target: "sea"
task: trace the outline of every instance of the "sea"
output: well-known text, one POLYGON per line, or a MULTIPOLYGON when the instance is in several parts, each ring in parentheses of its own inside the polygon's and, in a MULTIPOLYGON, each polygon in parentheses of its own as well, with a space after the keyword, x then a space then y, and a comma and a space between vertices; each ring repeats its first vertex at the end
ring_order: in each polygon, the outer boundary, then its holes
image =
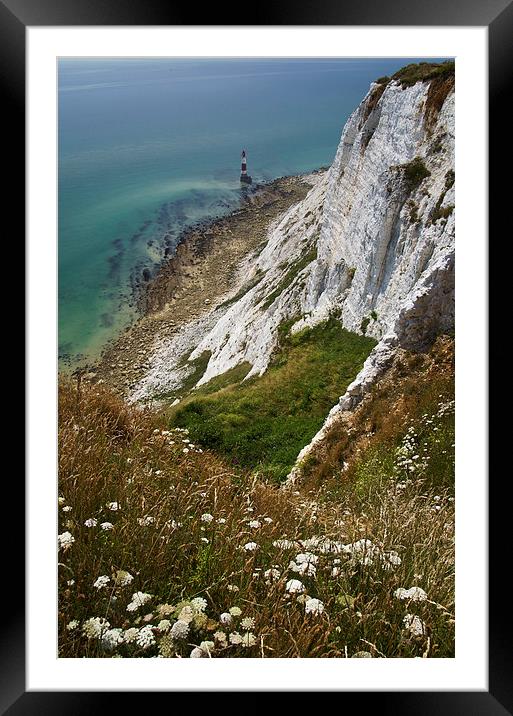
POLYGON ((368 91, 370 82, 420 58, 306 59, 61 58, 58 64, 58 287, 59 364, 62 371, 94 363, 103 348, 137 317, 135 296, 139 286, 154 273, 165 256, 171 256, 184 229, 196 223, 226 214, 238 207, 243 190, 239 180, 241 150, 247 150, 248 172, 256 183, 308 172, 332 163, 345 122, 368 91))

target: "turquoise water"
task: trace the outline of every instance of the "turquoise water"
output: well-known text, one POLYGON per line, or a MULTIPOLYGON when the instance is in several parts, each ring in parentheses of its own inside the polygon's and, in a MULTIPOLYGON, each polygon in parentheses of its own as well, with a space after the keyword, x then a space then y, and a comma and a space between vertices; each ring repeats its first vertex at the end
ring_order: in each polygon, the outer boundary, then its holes
POLYGON ((241 148, 248 150, 248 171, 256 181, 309 171, 332 162, 344 123, 361 100, 373 79, 394 72, 415 59, 219 59, 60 59, 59 66, 59 354, 61 365, 83 363, 94 359, 105 344, 134 319, 133 290, 141 280, 145 269, 153 272, 165 253, 171 254, 182 229, 199 220, 229 212, 238 205, 241 190, 239 178, 241 148))

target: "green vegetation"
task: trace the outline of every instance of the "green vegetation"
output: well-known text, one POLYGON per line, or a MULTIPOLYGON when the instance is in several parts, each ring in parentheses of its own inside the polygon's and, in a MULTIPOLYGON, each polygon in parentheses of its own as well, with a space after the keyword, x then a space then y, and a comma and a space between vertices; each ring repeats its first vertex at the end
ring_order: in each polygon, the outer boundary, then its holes
POLYGON ((382 85, 384 84, 385 85, 389 83, 390 81, 390 77, 388 76, 382 76, 375 80, 376 83, 382 85))
POLYGON ((193 393, 168 413, 171 425, 188 429, 194 441, 231 459, 234 464, 256 469, 266 478, 279 481, 287 475, 302 447, 307 444, 321 426, 329 410, 357 373, 376 341, 345 331, 334 318, 325 324, 290 335, 289 329, 294 320, 280 326, 280 348, 273 357, 272 364, 263 376, 236 383, 234 379, 248 372, 247 365, 237 367, 234 373, 216 378, 213 385, 207 384, 193 393))
POLYGON ((361 322, 360 327, 361 332, 365 335, 369 324, 371 319, 369 318, 371 317, 364 317, 361 322))
POLYGON ((400 82, 403 88, 411 86, 419 82, 424 82, 435 79, 444 79, 448 77, 454 76, 455 68, 455 62, 452 60, 441 63, 433 63, 425 62, 409 64, 398 71, 392 76, 392 80, 400 82))
POLYGON ((410 193, 416 189, 426 177, 430 176, 430 173, 421 157, 416 157, 410 162, 399 166, 399 168, 402 172, 407 192, 410 193))
POLYGON ((276 288, 265 300, 262 304, 262 309, 265 310, 290 286, 298 274, 312 262, 317 258, 317 247, 315 246, 291 265, 289 269, 276 288))
POLYGON ((377 312, 374 310, 372 310, 370 314, 370 316, 372 319, 372 320, 376 321, 378 316, 377 312))

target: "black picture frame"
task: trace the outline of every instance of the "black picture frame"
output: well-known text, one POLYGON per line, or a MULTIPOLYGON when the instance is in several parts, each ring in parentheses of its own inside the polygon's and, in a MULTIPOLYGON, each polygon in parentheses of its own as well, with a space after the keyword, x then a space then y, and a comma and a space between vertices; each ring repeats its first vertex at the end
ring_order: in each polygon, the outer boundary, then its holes
MULTIPOLYGON (((504 289, 508 284, 500 236, 509 237, 510 231, 499 234, 498 225, 510 204, 511 179, 501 169, 511 169, 511 143, 508 139, 507 91, 513 65, 513 0, 432 0, 428 3, 423 0, 361 0, 354 2, 331 0, 316 3, 283 1, 229 9, 212 3, 202 8, 148 0, 0 0, 0 82, 2 87, 4 136, 15 150, 15 160, 10 163, 6 202, 9 213, 19 217, 25 215, 25 46, 26 28, 36 26, 117 25, 260 25, 487 26, 489 39, 489 236, 496 237, 489 250, 489 269, 493 274, 493 292, 489 296, 489 368, 508 366, 504 339, 509 316, 504 289)), ((513 713, 511 615, 511 599, 505 588, 509 575, 509 502, 502 498, 507 471, 498 467, 501 453, 506 452, 506 424, 498 419, 489 435, 489 549, 490 563, 489 586, 489 690, 462 692, 384 692, 344 693, 342 709, 348 710, 350 700, 383 713, 406 714, 486 714, 492 716, 513 713)), ((121 708, 120 693, 90 692, 25 692, 25 617, 21 589, 17 586, 17 599, 10 595, 5 610, 0 645, 0 712, 15 716, 23 714, 83 714, 121 708)), ((14 543, 9 528, 3 529, 3 572, 5 586, 24 584, 23 552, 18 534, 14 543)), ((503 399, 498 369, 495 387, 493 383, 494 371, 489 371, 489 416, 494 415, 503 399)), ((21 505, 25 501, 23 480, 4 477, 4 485, 9 480, 9 504, 21 505)), ((139 702, 138 694, 130 693, 129 697, 134 704, 139 702)), ((11 241, 21 247, 23 242, 14 234, 11 241)))

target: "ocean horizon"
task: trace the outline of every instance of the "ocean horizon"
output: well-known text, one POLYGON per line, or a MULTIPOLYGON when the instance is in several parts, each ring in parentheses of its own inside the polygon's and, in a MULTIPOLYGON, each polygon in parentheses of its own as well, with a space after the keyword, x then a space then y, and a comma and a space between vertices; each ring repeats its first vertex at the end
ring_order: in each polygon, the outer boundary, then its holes
POLYGON ((326 59, 62 59, 58 61, 58 129, 59 219, 58 248, 59 361, 61 368, 95 362, 106 343, 116 337, 137 315, 133 292, 145 277, 154 273, 166 254, 171 256, 183 230, 199 221, 225 215, 239 206, 242 188, 239 179, 241 149, 247 150, 249 171, 255 183, 309 172, 332 163, 344 124, 369 89, 370 82, 383 75, 389 75, 418 58, 326 59))

